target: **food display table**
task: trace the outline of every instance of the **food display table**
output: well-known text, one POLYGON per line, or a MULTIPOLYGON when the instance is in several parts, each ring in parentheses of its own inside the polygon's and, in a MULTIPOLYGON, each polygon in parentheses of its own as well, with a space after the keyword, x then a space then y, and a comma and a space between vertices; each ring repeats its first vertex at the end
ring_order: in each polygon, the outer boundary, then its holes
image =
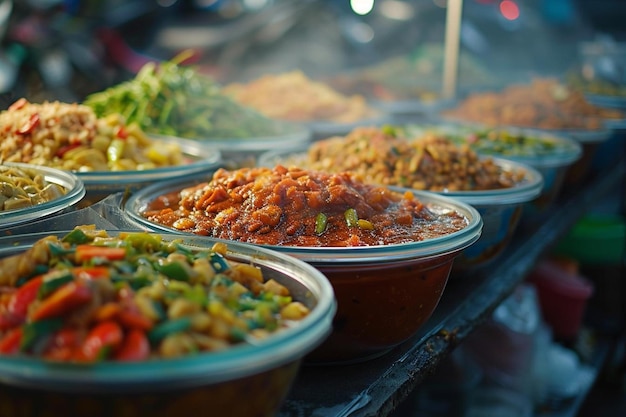
POLYGON ((494 264, 470 275, 460 275, 453 271, 441 301, 431 318, 419 334, 381 357, 365 362, 347 365, 314 366, 305 364, 280 412, 279 417, 303 416, 320 417, 378 417, 390 415, 421 381, 435 370, 438 364, 478 326, 484 322, 495 308, 504 300, 525 277, 535 264, 572 226, 578 219, 597 203, 618 192, 624 193, 626 177, 626 157, 616 163, 595 174, 582 186, 575 191, 565 192, 562 198, 537 222, 519 229, 508 249, 494 264))

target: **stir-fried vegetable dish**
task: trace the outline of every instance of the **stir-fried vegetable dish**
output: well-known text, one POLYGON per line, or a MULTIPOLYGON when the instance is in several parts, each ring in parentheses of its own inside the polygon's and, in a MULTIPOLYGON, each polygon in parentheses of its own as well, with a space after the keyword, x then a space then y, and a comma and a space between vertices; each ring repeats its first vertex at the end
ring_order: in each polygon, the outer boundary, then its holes
POLYGON ((92 363, 98 361, 140 361, 155 358, 168 358, 224 349, 232 345, 258 340, 308 315, 309 311, 305 305, 292 299, 289 289, 273 279, 265 280, 261 269, 255 265, 231 260, 227 255, 228 247, 223 243, 215 243, 211 249, 201 249, 183 245, 180 240, 165 240, 161 235, 142 232, 128 232, 113 236, 90 225, 77 227, 63 237, 51 236, 39 240, 26 252, 0 260, 0 355, 31 355, 49 360, 92 363))

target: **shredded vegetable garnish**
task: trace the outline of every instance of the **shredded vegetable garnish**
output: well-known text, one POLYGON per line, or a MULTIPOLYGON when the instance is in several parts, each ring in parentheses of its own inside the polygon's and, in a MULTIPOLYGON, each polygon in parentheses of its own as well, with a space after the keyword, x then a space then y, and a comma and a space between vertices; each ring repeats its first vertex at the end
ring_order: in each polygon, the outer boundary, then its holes
POLYGON ((134 78, 88 96, 83 103, 92 108, 100 117, 113 112, 121 113, 130 122, 138 123, 146 132, 187 138, 200 139, 250 138, 278 134, 280 127, 277 122, 250 108, 242 106, 221 93, 221 87, 211 78, 198 72, 196 68, 179 64, 187 58, 188 52, 183 52, 170 61, 159 63, 151 62, 144 65, 134 78))

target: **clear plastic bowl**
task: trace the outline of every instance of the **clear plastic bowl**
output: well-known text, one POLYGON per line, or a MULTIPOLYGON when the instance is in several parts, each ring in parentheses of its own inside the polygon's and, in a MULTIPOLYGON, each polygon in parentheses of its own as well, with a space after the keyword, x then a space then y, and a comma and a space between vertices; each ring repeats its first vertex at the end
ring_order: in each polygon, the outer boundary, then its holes
POLYGON ((178 144, 181 148, 185 163, 173 166, 144 170, 122 171, 105 171, 77 172, 76 175, 85 183, 86 196, 82 206, 90 205, 116 192, 127 191, 131 192, 157 181, 174 178, 185 178, 199 173, 212 171, 222 164, 222 153, 217 149, 195 141, 170 137, 158 137, 151 135, 151 139, 178 144))
MULTIPOLYGON (((531 202, 539 196, 543 188, 543 176, 537 169, 525 164, 501 158, 491 158, 505 170, 524 170, 526 179, 512 188, 482 191, 466 191, 437 193, 471 205, 477 209, 484 223, 482 234, 478 242, 465 249, 455 262, 455 269, 462 270, 472 269, 484 266, 497 258, 507 247, 518 225, 525 204, 531 202)), ((306 150, 293 148, 268 152, 260 156, 257 163, 261 166, 271 167, 278 163, 293 163, 297 165, 299 161, 306 161, 306 150)))
POLYGON ((47 183, 57 184, 65 189, 66 193, 58 198, 33 206, 7 211, 0 211, 0 229, 6 228, 47 217, 48 216, 68 209, 78 204, 84 198, 86 191, 83 181, 73 173, 49 167, 20 163, 4 162, 2 166, 10 166, 19 167, 35 171, 41 173, 47 183))
POLYGON ((480 267, 484 267, 496 260, 505 250, 510 242, 518 226, 525 205, 531 202, 539 196, 543 188, 543 176, 538 170, 528 165, 513 161, 500 158, 492 158, 496 163, 506 171, 521 170, 525 172, 525 180, 510 188, 480 191, 448 192, 442 193, 471 205, 478 211, 484 222, 483 232, 477 243, 463 251, 454 266, 459 270, 468 270, 480 267))
MULTIPOLYGON (((214 415, 240 417, 259 416, 269 417, 275 415, 291 386, 304 357, 328 336, 336 309, 336 303, 331 285, 323 274, 306 263, 287 255, 259 247, 235 242, 227 242, 229 250, 227 257, 240 262, 249 262, 260 267, 267 279, 272 278, 289 288, 292 295, 310 308, 310 314, 295 325, 271 335, 255 344, 241 344, 219 351, 204 353, 173 359, 148 360, 143 362, 102 362, 93 364, 53 363, 30 357, 0 356, 0 396, 3 417, 68 416, 83 416, 102 417, 117 416, 140 417, 144 416, 165 417, 196 414, 202 410, 210 410, 214 415)), ((0 258, 26 250, 37 240, 53 233, 37 233, 25 235, 0 238, 0 258)), ((184 244, 205 249, 210 248, 218 240, 196 236, 182 236, 184 244)), ((180 235, 162 234, 164 240, 179 239, 180 235)), ((62 236, 70 231, 53 232, 62 236)), ((119 231, 107 232, 114 237, 119 231)))
MULTIPOLYGON (((472 246, 479 238, 483 223, 477 211, 467 204, 438 194, 422 191, 412 191, 417 198, 435 210, 456 210, 467 218, 468 224, 464 229, 442 237, 396 245, 352 247, 305 247, 264 245, 271 249, 304 260, 325 274, 333 286, 338 304, 338 309, 331 335, 322 345, 307 357, 308 362, 323 363, 342 363, 363 361, 380 356, 414 335, 430 317, 437 305, 446 285, 454 260, 467 248, 472 246)), ((171 182, 151 186, 132 195, 123 207, 128 217, 139 226, 150 230, 173 231, 168 227, 148 220, 141 215, 150 202, 162 195, 186 188, 194 183, 171 182)))

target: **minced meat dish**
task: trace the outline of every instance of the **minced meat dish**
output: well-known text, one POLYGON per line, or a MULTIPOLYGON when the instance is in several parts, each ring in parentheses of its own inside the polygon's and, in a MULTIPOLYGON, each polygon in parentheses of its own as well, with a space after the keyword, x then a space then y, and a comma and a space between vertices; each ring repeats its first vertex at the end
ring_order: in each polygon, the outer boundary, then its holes
POLYGON ((148 220, 186 232, 226 239, 259 244, 316 247, 314 246, 335 247, 385 245, 419 241, 453 233, 467 227, 468 219, 456 210, 423 204, 411 191, 401 192, 385 187, 362 182, 356 174, 346 172, 328 174, 322 172, 278 165, 272 168, 258 167, 230 171, 219 169, 210 181, 160 196, 154 199, 141 214, 148 220))

